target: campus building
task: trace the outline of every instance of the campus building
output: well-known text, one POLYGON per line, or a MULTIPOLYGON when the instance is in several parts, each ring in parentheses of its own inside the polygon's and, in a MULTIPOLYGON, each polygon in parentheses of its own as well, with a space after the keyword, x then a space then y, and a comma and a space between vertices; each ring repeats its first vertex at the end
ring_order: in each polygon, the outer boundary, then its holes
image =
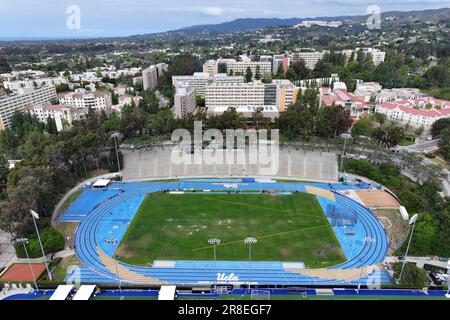
POLYGON ((204 73, 197 72, 192 75, 182 76, 172 76, 172 82, 175 87, 179 84, 184 84, 186 83, 195 90, 197 96, 205 97, 205 90, 206 86, 215 83, 223 83, 227 84, 238 83, 243 83, 244 81, 243 76, 230 76, 226 74, 220 73, 216 74, 204 73))
POLYGON ((68 83, 67 79, 63 77, 51 77, 47 78, 42 78, 23 80, 8 81, 4 81, 3 84, 4 88, 13 91, 18 91, 22 89, 26 89, 45 86, 65 84, 68 83))
POLYGON ((423 97, 423 98, 381 103, 376 105, 375 112, 385 114, 389 120, 405 125, 409 125, 417 128, 422 127, 426 130, 429 130, 434 122, 442 118, 450 117, 450 101, 435 99, 431 97, 423 97))
POLYGON ((269 84, 265 84, 258 80, 248 83, 234 83, 230 84, 222 83, 214 83, 206 87, 205 105, 209 113, 213 113, 217 114, 222 112, 231 107, 244 111, 249 114, 258 108, 262 108, 263 114, 267 113, 271 118, 280 112, 284 112, 288 107, 296 102, 299 88, 295 86, 288 80, 275 80, 269 84))
POLYGON ((142 71, 143 85, 144 90, 152 90, 156 89, 158 76, 158 72, 156 66, 153 65, 148 68, 142 71))
POLYGON ((203 64, 203 73, 213 74, 217 74, 218 72, 218 62, 215 60, 212 59, 207 61, 203 64))
POLYGON ((25 105, 34 104, 48 104, 52 102, 52 100, 57 100, 56 90, 54 86, 41 86, 43 87, 20 89, 15 93, 7 95, 0 94, 0 130, 4 130, 5 128, 9 128, 11 124, 11 119, 14 114, 17 110, 24 110, 25 105))
POLYGON ((355 122, 363 115, 368 114, 372 111, 371 105, 367 104, 363 96, 358 96, 347 91, 342 89, 335 89, 333 90, 327 87, 322 87, 324 88, 320 88, 320 106, 327 107, 334 105, 343 107, 351 112, 351 116, 355 122))
POLYGON ((180 118, 184 117, 190 113, 194 112, 196 108, 196 90, 187 83, 179 83, 176 88, 176 92, 174 96, 174 105, 173 112, 176 118, 180 118))
POLYGON ((40 105, 29 105, 24 108, 32 115, 35 115, 40 122, 47 123, 47 120, 49 117, 55 120, 56 125, 58 132, 66 129, 71 126, 73 121, 82 119, 86 113, 82 109, 78 109, 67 105, 54 105, 50 104, 46 105, 38 104, 40 105))
POLYGON ((318 52, 314 51, 312 52, 296 52, 291 54, 290 57, 290 61, 293 63, 302 60, 305 62, 306 67, 310 69, 314 69, 318 61, 323 59, 324 55, 330 51, 326 51, 318 52))
POLYGON ((242 61, 238 62, 239 61, 231 61, 226 63, 227 69, 227 74, 233 73, 235 75, 240 75, 244 76, 248 67, 251 70, 253 78, 256 76, 258 67, 259 67, 259 73, 261 78, 271 75, 272 64, 269 62, 242 61))
POLYGON ((88 92, 79 89, 75 92, 65 93, 59 93, 59 100, 61 104, 64 104, 75 108, 88 110, 90 108, 95 111, 99 111, 103 110, 107 113, 111 113, 112 101, 112 97, 110 92, 102 92, 98 91, 94 92, 88 92))

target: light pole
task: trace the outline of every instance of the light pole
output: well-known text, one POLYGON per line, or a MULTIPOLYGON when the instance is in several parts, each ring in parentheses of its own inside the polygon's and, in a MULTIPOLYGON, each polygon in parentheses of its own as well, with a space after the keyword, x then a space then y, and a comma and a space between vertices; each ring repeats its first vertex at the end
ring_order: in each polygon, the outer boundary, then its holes
POLYGON ((406 263, 407 257, 409 250, 415 226, 418 216, 418 214, 414 214, 409 221, 409 225, 413 225, 412 229, 408 243, 402 266, 398 281, 398 283, 400 283, 402 276, 406 263))
POLYGON ((251 255, 252 253, 251 248, 252 244, 256 244, 257 243, 257 239, 253 237, 246 237, 248 238, 244 239, 244 243, 249 245, 249 275, 248 288, 250 295, 251 293, 251 255))
POLYGON ((117 280, 120 293, 121 291, 121 282, 119 274, 119 270, 118 269, 116 255, 113 255, 113 257, 115 265, 117 280))
POLYGON ((116 154, 118 167, 118 172, 120 172, 121 171, 119 155, 118 151, 117 142, 117 138, 121 135, 118 133, 114 133, 110 136, 114 139, 115 147, 116 154))
MULTIPOLYGON (((361 286, 361 282, 363 271, 364 270, 363 266, 361 266, 361 270, 359 278, 358 288, 357 290, 357 294, 359 294, 361 286)), ((362 260, 363 259, 358 260, 361 262, 362 260)))
POLYGON ((36 219, 39 219, 39 214, 34 211, 35 210, 30 210, 31 215, 33 219, 33 220, 37 235, 41 250, 43 256, 44 262, 48 275, 50 281, 54 280, 49 269, 46 256, 44 250, 40 237, 39 231, 37 226, 36 219))
POLYGON ((37 284, 36 277, 33 268, 32 268, 28 252, 26 248, 26 244, 28 244, 28 239, 24 238, 21 238, 16 240, 16 241, 22 243, 23 245, 24 250, 26 255, 29 267, 33 277, 33 280, 36 290, 39 290, 39 288, 37 284))
POLYGON ((447 276, 448 274, 447 281, 447 286, 448 286, 447 290, 446 297, 450 299, 450 260, 448 260, 447 265, 447 276))
POLYGON ((341 157, 341 163, 340 170, 341 174, 343 173, 343 169, 344 159, 346 148, 347 140, 351 138, 351 135, 347 133, 343 133, 341 136, 343 139, 344 137, 344 142, 343 153, 341 157))
MULTIPOLYGON (((216 254, 216 245, 220 245, 221 241, 220 239, 216 238, 211 238, 207 240, 210 245, 213 245, 214 255, 214 263, 215 273, 217 273, 217 269, 216 254)), ((217 290, 217 278, 216 278, 214 291, 215 293, 217 290)))

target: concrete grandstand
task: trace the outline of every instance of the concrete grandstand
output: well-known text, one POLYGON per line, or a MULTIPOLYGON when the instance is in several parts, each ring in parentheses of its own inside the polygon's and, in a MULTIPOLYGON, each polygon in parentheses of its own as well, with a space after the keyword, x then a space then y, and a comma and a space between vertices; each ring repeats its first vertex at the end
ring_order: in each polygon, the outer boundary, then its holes
MULTIPOLYGON (((133 182, 160 179, 187 177, 239 177, 250 176, 257 177, 266 176, 309 181, 326 182, 337 182, 338 176, 337 154, 328 152, 303 150, 290 147, 281 147, 279 151, 279 165, 276 173, 268 175, 262 171, 260 164, 252 164, 248 161, 244 164, 174 164, 171 160, 172 146, 168 147, 154 147, 147 149, 133 150, 135 149, 122 149, 124 160, 123 181, 133 182)), ((247 148, 245 154, 247 161, 249 151, 247 148)))

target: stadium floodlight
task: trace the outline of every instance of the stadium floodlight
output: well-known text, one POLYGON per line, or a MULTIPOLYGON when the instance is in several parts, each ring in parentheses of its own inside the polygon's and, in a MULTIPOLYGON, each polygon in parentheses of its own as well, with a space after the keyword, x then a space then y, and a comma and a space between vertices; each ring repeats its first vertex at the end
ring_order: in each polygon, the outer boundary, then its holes
POLYGON ((251 248, 252 244, 256 244, 257 243, 257 239, 253 237, 248 237, 244 239, 244 243, 249 245, 249 275, 248 288, 250 295, 251 293, 251 256, 252 253, 251 248))
POLYGON ((29 267, 33 277, 33 280, 36 290, 39 290, 38 284, 37 283, 35 274, 33 268, 32 268, 28 252, 26 248, 26 246, 28 243, 28 239, 26 238, 18 238, 20 239, 16 239, 16 241, 22 243, 23 245, 24 250, 26 255, 29 267))
MULTIPOLYGON (((121 281, 118 268, 117 261, 117 255, 115 254, 113 254, 113 257, 116 274, 116 278, 119 290, 121 293, 121 281)), ((113 246, 113 244, 111 241, 111 246, 113 246)), ((115 250, 115 248, 112 249, 114 249, 113 253, 115 250)))
POLYGON ((447 280, 447 284, 448 288, 447 292, 446 297, 450 299, 450 258, 447 262, 447 276, 448 274, 447 280))
POLYGON ((117 264, 117 256, 115 255, 113 255, 114 263, 115 263, 115 267, 117 279, 119 290, 121 293, 121 280, 119 274, 119 272, 117 264))
POLYGON ((343 152, 341 158, 341 164, 340 169, 342 175, 343 172, 343 168, 344 160, 346 149, 347 140, 351 138, 351 134, 346 133, 342 133, 341 136, 344 140, 343 152))
MULTIPOLYGON (((213 245, 214 255, 214 265, 215 271, 217 274, 217 270, 216 253, 216 245, 220 245, 221 241, 220 239, 216 238, 211 238, 207 240, 210 245, 213 245)), ((216 278, 215 284, 215 288, 214 289, 216 293, 217 287, 217 280, 216 278)))
POLYGON ((220 239, 216 238, 210 238, 212 239, 208 239, 208 243, 211 245, 213 245, 214 249, 214 261, 216 261, 216 245, 220 245, 221 241, 220 239))
POLYGON ((413 225, 408 243, 402 266, 398 281, 398 283, 400 283, 405 266, 406 265, 407 257, 409 250, 413 234, 415 228, 416 222, 418 218, 418 214, 416 214, 412 216, 409 221, 409 225, 413 225))
POLYGON ((120 133, 116 132, 115 134, 114 132, 111 136, 114 140, 115 144, 115 148, 117 160, 118 168, 118 172, 120 172, 121 171, 119 155, 118 150, 117 144, 117 140, 120 136, 120 133))
POLYGON ((44 262, 48 275, 50 281, 54 280, 53 279, 52 275, 49 269, 46 256, 44 250, 41 240, 38 228, 36 221, 36 219, 39 219, 39 214, 33 210, 30 210, 30 213, 32 217, 36 231, 38 239, 43 257, 44 262))

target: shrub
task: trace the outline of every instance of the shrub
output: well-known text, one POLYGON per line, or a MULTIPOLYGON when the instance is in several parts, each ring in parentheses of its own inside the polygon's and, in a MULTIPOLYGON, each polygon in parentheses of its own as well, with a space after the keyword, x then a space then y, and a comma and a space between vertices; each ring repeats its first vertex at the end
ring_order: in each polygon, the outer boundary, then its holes
MULTIPOLYGON (((48 254, 56 252, 64 249, 65 244, 65 240, 63 236, 51 227, 44 229, 41 233, 41 238, 44 248, 45 253, 48 254)), ((37 238, 30 238, 27 246, 27 250, 30 258, 37 258, 42 256, 40 246, 37 238)), ((15 244, 15 249, 16 253, 19 258, 27 258, 22 243, 15 244)))

